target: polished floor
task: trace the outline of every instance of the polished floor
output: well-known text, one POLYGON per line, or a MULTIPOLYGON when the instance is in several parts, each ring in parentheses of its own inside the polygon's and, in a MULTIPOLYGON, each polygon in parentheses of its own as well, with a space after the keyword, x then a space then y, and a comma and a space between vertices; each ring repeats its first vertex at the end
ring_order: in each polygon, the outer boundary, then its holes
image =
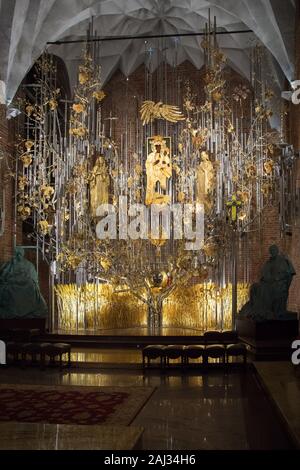
POLYGON ((300 365, 294 367, 290 362, 284 361, 278 361, 274 362, 257 362, 253 364, 258 373, 259 378, 266 392, 270 399, 274 404, 288 429, 298 449, 300 449, 300 365))
POLYGON ((201 375, 195 371, 183 374, 180 371, 162 375, 154 371, 144 374, 137 370, 91 370, 77 369, 61 372, 49 369, 43 372, 33 368, 21 369, 11 367, 1 369, 0 383, 60 384, 64 385, 119 386, 153 386, 157 389, 132 423, 133 427, 144 428, 142 445, 144 449, 159 450, 234 449, 289 449, 292 445, 270 402, 251 368, 247 371, 237 370, 225 373, 221 370, 213 370, 201 375))

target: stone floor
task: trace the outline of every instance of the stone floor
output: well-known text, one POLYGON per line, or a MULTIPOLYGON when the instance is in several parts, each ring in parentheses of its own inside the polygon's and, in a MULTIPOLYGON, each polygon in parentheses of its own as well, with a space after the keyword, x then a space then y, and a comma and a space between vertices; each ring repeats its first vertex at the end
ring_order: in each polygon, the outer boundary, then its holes
POLYGON ((60 372, 55 369, 48 369, 43 372, 33 368, 20 369, 13 367, 1 368, 0 383, 60 384, 64 385, 117 386, 155 386, 156 390, 131 425, 144 428, 143 448, 152 450, 227 449, 291 449, 291 443, 270 402, 251 368, 246 371, 240 370, 225 373, 221 370, 213 370, 201 375, 196 370, 185 373, 175 371, 162 375, 154 371, 144 374, 138 370, 95 370, 73 369, 60 372))

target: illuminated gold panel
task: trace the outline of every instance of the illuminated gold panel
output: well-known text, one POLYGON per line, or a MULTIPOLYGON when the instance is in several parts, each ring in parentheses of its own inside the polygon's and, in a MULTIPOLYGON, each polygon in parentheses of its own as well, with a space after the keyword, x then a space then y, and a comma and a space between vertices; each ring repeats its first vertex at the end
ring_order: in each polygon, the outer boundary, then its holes
MULTIPOLYGON (((75 284, 56 285, 55 289, 57 301, 58 327, 64 330, 91 329, 117 329, 147 326, 147 307, 129 292, 115 293, 113 286, 106 284, 101 284, 97 286, 93 284, 86 284, 79 286, 75 284)), ((221 289, 211 282, 177 289, 164 301, 163 316, 163 326, 167 327, 190 328, 202 330, 213 329, 226 329, 231 328, 231 284, 221 289)), ((248 300, 249 284, 238 284, 238 311, 248 300)))

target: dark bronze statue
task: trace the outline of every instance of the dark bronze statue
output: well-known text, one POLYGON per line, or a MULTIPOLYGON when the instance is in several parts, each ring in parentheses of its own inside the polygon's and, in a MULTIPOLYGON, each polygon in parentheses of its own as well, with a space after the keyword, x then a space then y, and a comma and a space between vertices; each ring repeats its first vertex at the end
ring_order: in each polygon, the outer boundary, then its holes
POLYGON ((20 247, 15 250, 14 257, 0 268, 0 319, 21 318, 43 318, 47 316, 47 305, 40 292, 37 273, 33 264, 24 257, 24 250, 20 247))
POLYGON ((287 311, 287 307, 289 288, 291 284, 293 277, 296 273, 290 260, 284 255, 279 253, 279 249, 276 245, 272 245, 269 249, 270 254, 270 258, 264 265, 262 269, 262 274, 260 282, 253 284, 250 289, 250 299, 240 311, 240 316, 251 318, 258 321, 269 320, 287 319, 288 315, 287 311))

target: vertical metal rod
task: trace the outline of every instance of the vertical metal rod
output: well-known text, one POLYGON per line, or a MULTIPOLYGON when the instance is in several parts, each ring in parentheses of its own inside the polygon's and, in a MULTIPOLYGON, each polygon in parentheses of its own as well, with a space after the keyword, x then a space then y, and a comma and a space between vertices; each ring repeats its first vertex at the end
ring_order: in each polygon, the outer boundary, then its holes
POLYGON ((238 252, 237 233, 235 230, 233 233, 232 254, 232 327, 235 331, 236 327, 237 305, 237 278, 238 256, 238 252))

